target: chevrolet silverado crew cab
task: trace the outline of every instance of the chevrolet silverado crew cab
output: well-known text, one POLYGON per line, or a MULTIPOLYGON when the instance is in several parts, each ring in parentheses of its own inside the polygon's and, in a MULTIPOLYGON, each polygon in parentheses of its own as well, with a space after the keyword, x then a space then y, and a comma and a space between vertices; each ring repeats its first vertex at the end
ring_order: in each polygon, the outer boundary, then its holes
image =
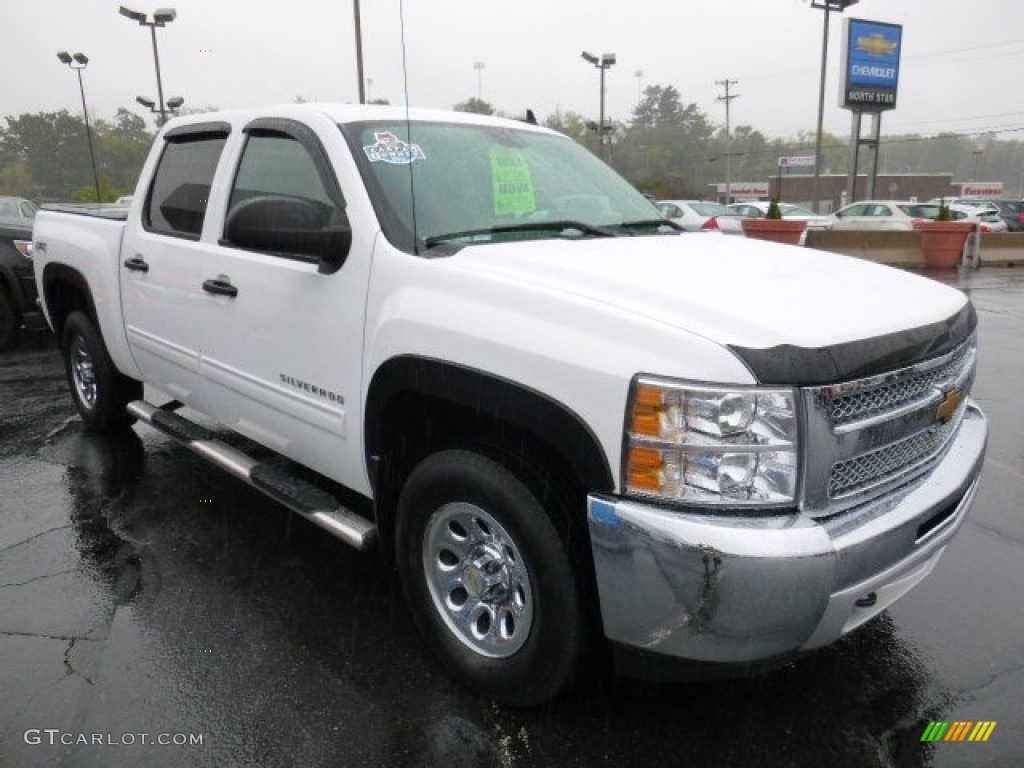
POLYGON ((72 398, 87 428, 104 433, 141 420, 361 550, 376 544, 397 570, 412 614, 431 650, 467 686, 499 701, 526 706, 551 698, 594 661, 634 673, 694 665, 705 674, 775 665, 833 641, 876 615, 926 577, 964 521, 977 486, 987 437, 986 419, 968 397, 976 370, 976 314, 963 293, 921 276, 819 251, 677 231, 642 195, 582 147, 551 130, 510 120, 396 107, 290 105, 177 118, 160 131, 127 211, 44 210, 37 218, 32 244, 38 292, 64 355, 72 398))

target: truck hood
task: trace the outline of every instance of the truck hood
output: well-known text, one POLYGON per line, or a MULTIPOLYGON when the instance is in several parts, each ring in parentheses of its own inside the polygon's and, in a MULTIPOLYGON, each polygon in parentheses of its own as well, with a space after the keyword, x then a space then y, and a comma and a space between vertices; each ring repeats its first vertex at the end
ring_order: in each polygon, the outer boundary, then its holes
POLYGON ((784 346, 818 349, 892 334, 945 321, 965 308, 966 297, 958 290, 921 276, 858 259, 816 250, 706 233, 671 236, 642 236, 599 239, 549 240, 466 246, 451 258, 461 269, 534 288, 538 295, 552 291, 572 295, 688 331, 728 346, 762 350, 784 346))

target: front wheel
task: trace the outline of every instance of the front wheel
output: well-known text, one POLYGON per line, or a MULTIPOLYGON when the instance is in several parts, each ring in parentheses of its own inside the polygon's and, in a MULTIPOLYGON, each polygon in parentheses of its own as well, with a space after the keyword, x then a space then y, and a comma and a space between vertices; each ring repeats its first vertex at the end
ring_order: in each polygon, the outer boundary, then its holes
POLYGON ((468 686, 500 702, 520 706, 532 706, 555 696, 566 686, 580 664, 584 643, 584 623, 570 560, 554 524, 529 487, 502 465, 470 451, 450 450, 431 455, 413 470, 399 499, 396 533, 400 576, 413 617, 432 650, 452 672, 468 686))
POLYGON ((62 347, 66 374, 74 403, 85 425, 92 431, 100 433, 112 433, 125 428, 135 421, 124 409, 128 403, 142 397, 142 383, 120 374, 111 360, 101 336, 90 317, 81 311, 74 311, 68 317, 63 328, 62 347))

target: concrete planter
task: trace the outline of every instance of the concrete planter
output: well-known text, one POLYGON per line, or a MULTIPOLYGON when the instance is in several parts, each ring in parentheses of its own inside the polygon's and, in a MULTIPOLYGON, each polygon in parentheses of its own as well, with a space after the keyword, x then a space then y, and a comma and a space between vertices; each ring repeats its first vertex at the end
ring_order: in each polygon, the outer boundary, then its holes
POLYGON ((745 218, 740 222, 745 236, 753 238, 786 244, 799 245, 807 222, 800 220, 786 219, 745 218))
POLYGON ((914 222, 914 228, 921 232, 921 249, 926 265, 933 268, 955 268, 959 265, 967 238, 974 228, 972 222, 919 220, 914 222))

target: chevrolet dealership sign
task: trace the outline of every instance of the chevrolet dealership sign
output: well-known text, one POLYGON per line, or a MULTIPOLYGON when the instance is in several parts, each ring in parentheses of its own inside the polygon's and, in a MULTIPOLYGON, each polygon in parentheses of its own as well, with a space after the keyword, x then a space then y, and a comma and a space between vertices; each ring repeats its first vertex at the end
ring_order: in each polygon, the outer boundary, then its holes
POLYGON ((841 71, 843 80, 840 92, 840 107, 862 112, 878 112, 895 108, 899 76, 900 57, 902 42, 902 26, 851 18, 846 20, 841 71))

